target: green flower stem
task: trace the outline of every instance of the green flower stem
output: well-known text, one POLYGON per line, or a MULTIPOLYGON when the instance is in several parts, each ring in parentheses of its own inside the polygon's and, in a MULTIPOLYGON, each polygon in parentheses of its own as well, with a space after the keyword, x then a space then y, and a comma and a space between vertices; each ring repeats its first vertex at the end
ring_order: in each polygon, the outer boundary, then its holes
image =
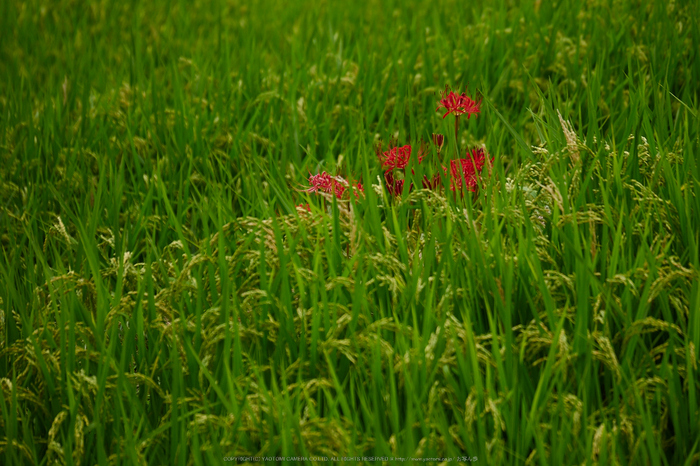
POLYGON ((458 137, 459 123, 460 116, 456 114, 455 123, 455 145, 457 156, 458 159, 460 154, 458 145, 459 141, 458 137))

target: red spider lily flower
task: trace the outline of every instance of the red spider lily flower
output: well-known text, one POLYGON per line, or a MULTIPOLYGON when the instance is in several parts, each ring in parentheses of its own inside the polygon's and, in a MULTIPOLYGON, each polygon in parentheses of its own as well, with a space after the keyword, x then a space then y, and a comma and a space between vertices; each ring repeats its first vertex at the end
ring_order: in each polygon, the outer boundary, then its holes
POLYGON ((296 206, 296 209, 302 211, 302 213, 311 212, 311 210, 309 205, 308 203, 306 204, 300 204, 296 206))
POLYGON ((403 191, 405 180, 397 178, 394 174, 392 170, 387 170, 384 175, 386 183, 387 191, 393 196, 400 196, 403 191))
POLYGON ((447 111, 443 116, 444 119, 449 113, 454 113, 457 117, 466 113, 468 120, 472 114, 478 114, 480 110, 481 101, 475 101, 466 95, 466 93, 456 94, 447 87, 441 94, 442 99, 438 102, 439 106, 435 109, 438 111, 443 108, 447 111))
MULTIPOLYGON (((399 147, 395 147, 382 153, 381 146, 376 147, 377 154, 382 164, 382 168, 385 169, 385 179, 389 193, 395 196, 401 195, 404 187, 405 170, 409 163, 412 151, 412 145, 407 145, 399 147)), ((421 143, 418 153, 418 163, 422 162, 428 150, 424 143, 421 143)), ((411 173, 415 173, 412 168, 411 173)), ((412 189, 412 183, 409 189, 412 189)))
MULTIPOLYGON (((393 170, 387 170, 384 175, 387 187, 387 191, 393 196, 401 196, 405 184, 405 180, 395 175, 393 170)), ((423 176, 422 185, 424 189, 435 189, 440 185, 441 181, 440 175, 438 174, 430 178, 426 175, 423 176)), ((409 192, 413 187, 412 182, 409 188, 409 192)), ((402 171, 397 173, 402 174, 402 171)))
POLYGON ((354 190, 353 191, 357 199, 359 199, 360 196, 359 195, 361 192, 364 196, 364 188, 362 184, 362 183, 359 182, 354 185, 353 186, 354 190))
MULTIPOLYGON (((396 147, 384 152, 378 151, 377 154, 382 164, 382 168, 387 169, 404 169, 408 164, 411 156, 412 148, 411 144, 400 147, 396 147)), ((418 155, 418 162, 421 163, 425 157, 425 148, 421 144, 418 155)))
MULTIPOLYGON (((451 190, 462 189, 462 183, 464 179, 467 191, 476 192, 478 189, 478 181, 483 168, 488 159, 489 165, 493 163, 493 158, 487 159, 484 150, 480 149, 473 149, 469 157, 451 161, 450 165, 451 183, 451 190)), ((447 168, 443 167, 443 168, 447 175, 447 168)))
POLYGON ((441 178, 439 174, 434 175, 431 180, 426 176, 423 177, 422 184, 424 189, 435 189, 439 186, 441 182, 441 178))
POLYGON ((406 145, 401 147, 395 147, 388 151, 382 153, 378 155, 382 164, 382 168, 389 169, 402 169, 406 167, 410 159, 412 149, 410 145, 406 145))
POLYGON ((433 132, 432 137, 433 142, 437 147, 438 154, 440 152, 442 147, 444 143, 444 135, 435 133, 434 134, 433 132))
POLYGON ((319 191, 330 194, 335 194, 337 198, 341 198, 349 183, 340 176, 332 176, 324 171, 323 173, 316 175, 310 175, 309 180, 311 187, 303 191, 305 191, 310 193, 319 191))

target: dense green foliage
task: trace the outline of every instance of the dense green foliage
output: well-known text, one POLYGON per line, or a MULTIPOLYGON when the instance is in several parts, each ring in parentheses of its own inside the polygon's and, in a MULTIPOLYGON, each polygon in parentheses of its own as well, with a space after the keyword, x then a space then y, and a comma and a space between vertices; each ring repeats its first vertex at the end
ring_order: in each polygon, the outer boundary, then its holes
POLYGON ((476 457, 484 464, 697 464, 700 460, 700 412, 698 364, 700 345, 700 56, 700 6, 697 1, 558 0, 489 2, 214 0, 156 2, 0 1, 0 453, 3 464, 211 464, 233 456, 301 456, 476 457), (483 95, 482 113, 460 127, 460 142, 450 138, 439 162, 447 165, 456 148, 483 146, 495 159, 491 174, 476 196, 454 196, 450 190, 414 190, 395 200, 382 189, 375 143, 417 144, 435 132, 452 135, 452 120, 435 111, 439 92, 447 85, 483 95), (366 196, 334 201, 300 192, 310 173, 325 171, 363 179, 366 196), (310 214, 293 206, 309 202, 310 214))

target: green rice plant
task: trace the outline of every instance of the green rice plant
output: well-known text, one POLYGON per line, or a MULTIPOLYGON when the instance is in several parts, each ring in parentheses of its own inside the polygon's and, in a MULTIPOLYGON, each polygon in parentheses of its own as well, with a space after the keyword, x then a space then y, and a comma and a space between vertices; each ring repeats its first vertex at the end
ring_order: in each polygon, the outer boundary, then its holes
POLYGON ((37 2, 0 1, 0 452, 3 464, 205 464, 256 457, 267 462, 358 462, 346 458, 378 456, 393 462, 435 458, 503 464, 694 464, 700 461, 698 387, 700 320, 698 193, 700 141, 697 2, 569 0, 479 3, 373 0, 365 4, 281 0, 124 3, 37 2), (451 164, 470 148, 486 148, 481 174, 465 196, 452 188, 451 164), (445 84, 482 100, 479 116, 454 122, 437 111, 445 84), (381 154, 410 144, 413 155, 402 168, 404 188, 397 197, 375 148, 382 142, 381 154), (308 177, 325 172, 348 181, 347 194, 306 192, 308 177), (435 147, 433 134, 443 135, 443 146, 435 147))

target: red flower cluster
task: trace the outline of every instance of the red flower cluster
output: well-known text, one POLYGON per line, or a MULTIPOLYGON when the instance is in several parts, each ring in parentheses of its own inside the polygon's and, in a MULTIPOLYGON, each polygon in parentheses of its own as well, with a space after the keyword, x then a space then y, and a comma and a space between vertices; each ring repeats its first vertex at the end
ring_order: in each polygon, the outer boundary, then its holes
MULTIPOLYGON (((343 194, 350 186, 347 180, 339 176, 332 176, 325 171, 317 175, 310 175, 309 180, 311 186, 303 191, 310 193, 317 192, 321 192, 329 194, 334 194, 338 199, 342 198, 343 194)), ((361 183, 357 183, 354 185, 356 197, 358 196, 357 191, 364 193, 364 189, 361 183)))
MULTIPOLYGON (((380 154, 378 150, 378 156, 382 164, 382 168, 391 170, 394 169, 405 169, 410 159, 412 147, 409 144, 401 147, 396 147, 380 154)), ((418 158, 420 164, 424 158, 424 154, 423 151, 419 151, 418 158)))
MULTIPOLYGON (((487 161, 491 167, 494 158, 488 159, 483 149, 479 148, 466 153, 468 157, 450 161, 450 168, 442 166, 445 176, 450 176, 450 187, 451 191, 462 190, 465 186, 468 191, 474 192, 478 191, 478 185, 483 168, 487 161)), ((384 174, 387 191, 393 196, 401 196, 405 183, 404 174, 408 159, 394 165, 382 165, 391 167, 384 174)), ((437 189, 441 184, 441 178, 439 174, 430 179, 426 176, 423 177, 422 184, 424 189, 437 189)), ((379 160, 386 160, 387 155, 397 151, 395 147, 392 151, 384 152, 379 160)), ((399 148, 410 155, 410 145, 399 148)), ((420 163, 423 158, 418 158, 420 163)), ((412 189, 413 185, 408 188, 412 189)))
POLYGON ((385 171, 384 178, 385 178, 387 191, 393 196, 399 196, 402 194, 405 180, 401 179, 394 175, 392 170, 385 171))
MULTIPOLYGON (((449 167, 442 166, 444 176, 450 178, 450 190, 477 192, 484 166, 488 163, 489 171, 493 163, 493 157, 489 158, 483 148, 467 150, 466 157, 450 161, 449 167)), ((387 151, 382 151, 380 145, 375 149, 384 174, 385 187, 391 196, 399 196, 403 194, 406 177, 406 172, 412 153, 411 145, 395 146, 387 151)), ((459 117, 464 114, 469 118, 480 113, 481 101, 476 101, 467 96, 466 93, 456 94, 447 87, 442 93, 436 110, 445 109, 444 118, 451 113, 455 115, 455 137, 458 137, 459 117)), ((346 191, 352 190, 359 199, 359 193, 365 193, 361 183, 351 184, 340 176, 332 176, 325 171, 320 174, 309 176, 310 187, 303 191, 310 193, 317 192, 335 195, 340 200, 346 191)), ((430 178, 423 176, 422 185, 424 189, 436 189, 442 186, 442 176, 438 174, 430 178)), ((437 149, 437 154, 439 159, 445 139, 442 134, 433 134, 432 139, 437 149)), ((427 152, 422 144, 417 156, 419 164, 423 162, 427 152)), ((302 209, 309 210, 308 204, 297 206, 302 209)), ((413 189, 412 183, 408 189, 413 189)))
POLYGON ((310 193, 319 191, 330 194, 335 194, 337 198, 341 198, 348 184, 343 178, 332 176, 324 171, 323 173, 316 175, 310 175, 309 180, 311 187, 305 190, 305 191, 310 193))
POLYGON ((443 120, 448 114, 453 113, 457 116, 464 114, 466 114, 468 120, 471 115, 480 113, 480 108, 481 102, 473 100, 464 93, 460 94, 456 94, 447 87, 441 94, 441 100, 439 101, 439 105, 436 109, 438 112, 442 107, 447 111, 443 116, 443 120))
MULTIPOLYGON (((487 159, 483 149, 473 149, 469 157, 450 161, 451 190, 462 189, 462 184, 464 180, 467 191, 476 192, 478 189, 478 183, 481 172, 487 159)), ((492 165, 493 157, 488 161, 490 166, 492 165)), ((447 175, 447 168, 443 166, 443 169, 447 175)))
MULTIPOLYGON (((405 169, 408 165, 411 155, 412 149, 411 145, 405 145, 401 147, 395 147, 382 153, 380 145, 377 149, 377 155, 385 171, 384 176, 386 183, 387 189, 391 195, 398 196, 402 194, 404 186, 405 173, 405 169)), ((420 164, 424 158, 424 151, 419 149, 418 160, 420 164)))

